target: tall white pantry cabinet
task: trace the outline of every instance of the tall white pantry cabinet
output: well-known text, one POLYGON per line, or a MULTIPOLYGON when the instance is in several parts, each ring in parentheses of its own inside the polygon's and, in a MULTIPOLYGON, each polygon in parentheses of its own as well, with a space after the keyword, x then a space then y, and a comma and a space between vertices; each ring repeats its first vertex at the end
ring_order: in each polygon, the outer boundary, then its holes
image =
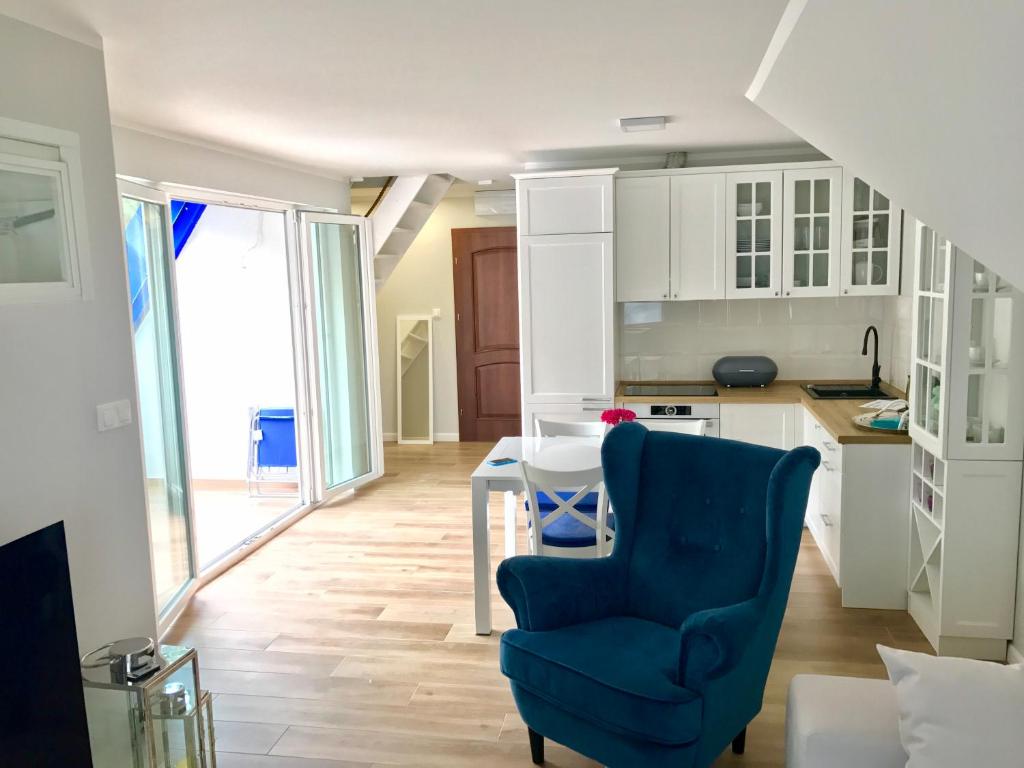
POLYGON ((614 174, 617 168, 557 173, 516 175, 517 192, 522 436, 535 436, 538 415, 565 420, 598 420, 603 410, 613 407, 615 382, 614 325, 615 313, 613 243, 614 213, 614 174))
POLYGON ((1024 311, 1020 291, 926 226, 917 225, 910 430, 913 441, 908 579, 909 611, 938 653, 1004 661, 1013 632, 1024 446, 1024 402, 1019 395, 1024 369, 1024 311))

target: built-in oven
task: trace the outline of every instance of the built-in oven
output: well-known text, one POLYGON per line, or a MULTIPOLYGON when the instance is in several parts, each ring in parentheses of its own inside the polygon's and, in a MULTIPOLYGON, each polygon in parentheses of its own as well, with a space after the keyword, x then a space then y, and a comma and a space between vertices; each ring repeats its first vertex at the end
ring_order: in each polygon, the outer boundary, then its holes
POLYGON ((704 404, 689 404, 685 403, 671 404, 656 404, 632 403, 627 406, 637 414, 636 420, 653 430, 681 432, 719 437, 719 407, 718 403, 704 404))

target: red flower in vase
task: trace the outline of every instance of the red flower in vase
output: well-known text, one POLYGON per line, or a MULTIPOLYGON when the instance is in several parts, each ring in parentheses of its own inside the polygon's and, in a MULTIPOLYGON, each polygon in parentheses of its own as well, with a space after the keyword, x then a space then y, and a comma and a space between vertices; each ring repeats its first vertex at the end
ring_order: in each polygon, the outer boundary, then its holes
POLYGON ((621 408, 604 410, 601 415, 601 421, 612 426, 618 425, 623 422, 629 422, 634 421, 636 417, 636 413, 632 410, 621 408))

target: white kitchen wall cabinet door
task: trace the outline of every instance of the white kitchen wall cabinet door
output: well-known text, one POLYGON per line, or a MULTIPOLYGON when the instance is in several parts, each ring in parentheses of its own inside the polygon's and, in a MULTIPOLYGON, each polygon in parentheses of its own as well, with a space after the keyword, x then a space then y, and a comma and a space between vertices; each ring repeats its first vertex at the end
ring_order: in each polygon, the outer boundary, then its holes
POLYGON ((781 271, 782 201, 783 172, 779 171, 756 171, 727 174, 726 225, 726 298, 764 298, 781 296, 782 279, 781 271))
POLYGON ((678 300, 699 300, 722 299, 726 298, 726 240, 725 236, 726 174, 722 173, 671 176, 671 279, 670 298, 678 300))
POLYGON ((842 171, 839 167, 784 172, 783 271, 783 290, 786 297, 815 297, 839 295, 842 171))
POLYGON ((843 295, 894 295, 899 294, 901 210, 892 204, 890 198, 847 171, 844 175, 841 267, 841 287, 843 295))
POLYGON ((787 404, 731 404, 723 403, 720 408, 720 437, 785 450, 791 450, 796 444, 797 431, 796 422, 799 405, 787 404))
POLYGON ((676 180, 668 176, 618 178, 615 182, 615 250, 616 300, 622 302, 664 301, 670 298, 670 183, 676 180))
POLYGON ((524 403, 581 403, 610 401, 614 393, 614 297, 613 234, 558 235, 521 238, 519 267, 522 392, 524 403))
POLYGON ((553 234, 604 233, 613 231, 613 169, 599 169, 592 171, 581 171, 563 175, 546 175, 540 178, 518 176, 518 211, 520 236, 540 236, 553 234))

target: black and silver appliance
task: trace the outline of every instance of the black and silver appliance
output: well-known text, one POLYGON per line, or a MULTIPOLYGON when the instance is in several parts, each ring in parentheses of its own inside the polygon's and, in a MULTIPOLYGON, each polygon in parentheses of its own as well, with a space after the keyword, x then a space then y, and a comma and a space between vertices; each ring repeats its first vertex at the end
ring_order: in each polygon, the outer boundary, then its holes
POLYGON ((677 403, 631 403, 626 406, 637 414, 636 420, 651 430, 692 433, 693 421, 703 421, 703 435, 719 437, 719 403, 688 403, 681 401, 677 403))

